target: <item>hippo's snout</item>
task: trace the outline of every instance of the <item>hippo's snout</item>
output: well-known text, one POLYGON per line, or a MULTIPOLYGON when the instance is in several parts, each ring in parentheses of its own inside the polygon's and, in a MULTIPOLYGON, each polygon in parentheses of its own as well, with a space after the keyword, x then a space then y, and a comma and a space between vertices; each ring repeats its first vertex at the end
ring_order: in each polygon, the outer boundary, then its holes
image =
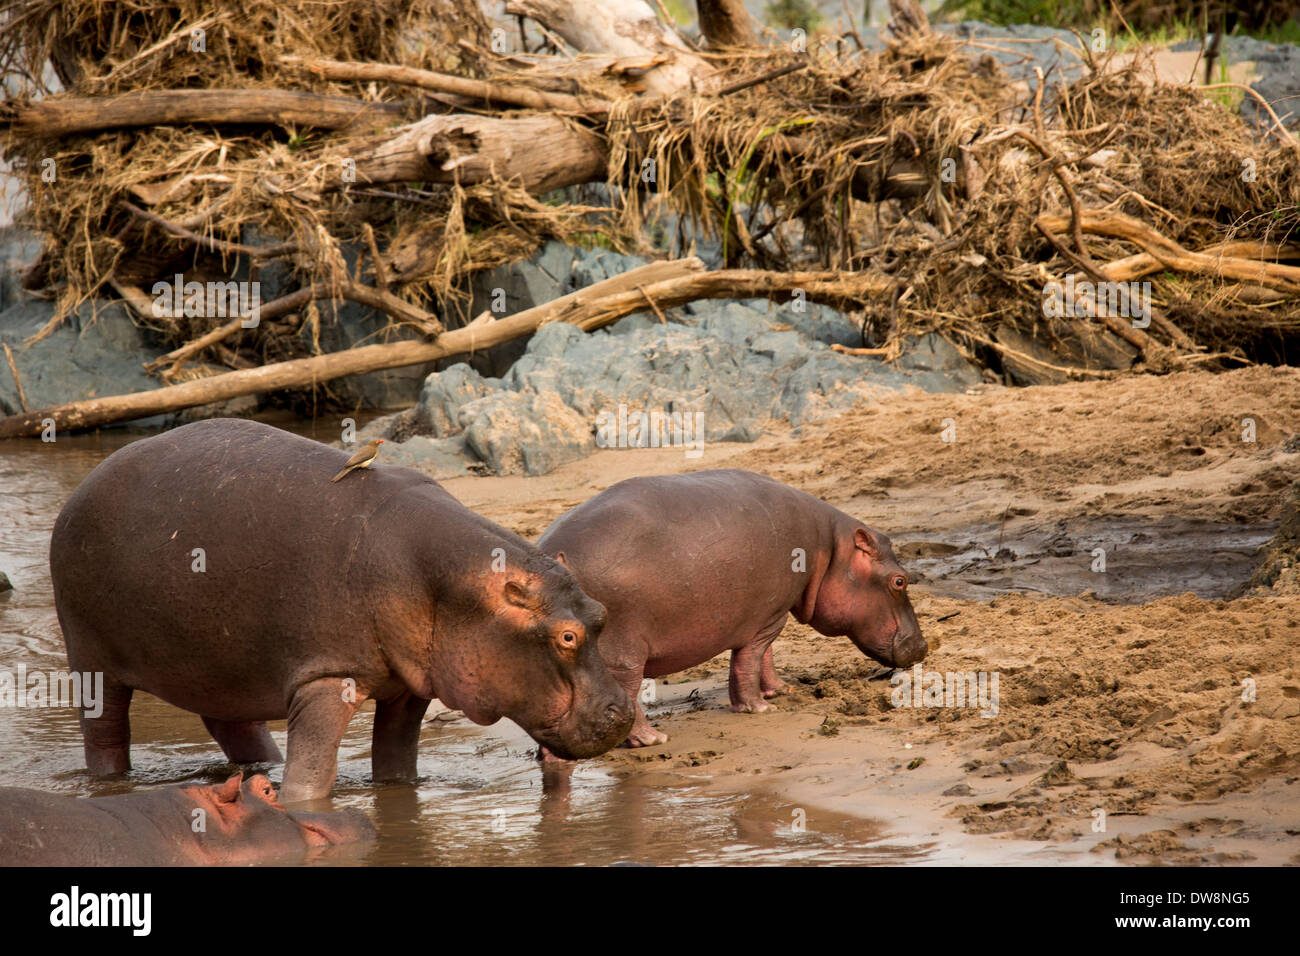
POLYGON ((289 811, 289 817, 299 828, 308 847, 320 847, 372 841, 377 838, 375 827, 363 812, 354 808, 335 813, 316 813, 289 811))
POLYGON ((561 728, 553 739, 546 739, 539 735, 534 736, 556 756, 568 760, 586 759, 600 755, 614 748, 625 740, 632 727, 635 715, 631 700, 620 690, 618 698, 610 697, 604 703, 604 707, 584 720, 578 717, 561 728))
POLYGON ((905 633, 901 632, 895 636, 893 643, 893 663, 895 667, 906 667, 921 661, 928 652, 928 646, 919 628, 905 633))

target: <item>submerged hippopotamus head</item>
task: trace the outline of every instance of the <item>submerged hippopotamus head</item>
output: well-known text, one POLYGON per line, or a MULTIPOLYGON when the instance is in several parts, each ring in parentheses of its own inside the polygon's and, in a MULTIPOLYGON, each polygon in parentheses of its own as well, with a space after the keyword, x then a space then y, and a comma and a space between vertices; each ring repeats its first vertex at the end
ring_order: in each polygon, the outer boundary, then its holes
POLYGON ((376 834, 373 825, 361 811, 353 809, 332 813, 311 813, 288 810, 279 803, 273 786, 267 776, 255 775, 244 781, 242 773, 237 773, 222 784, 188 787, 181 791, 203 811, 201 828, 189 827, 198 845, 198 854, 207 861, 218 864, 244 863, 284 854, 292 854, 329 846, 373 840, 376 834))
POLYGON ((474 722, 488 725, 503 716, 510 718, 555 755, 563 759, 593 758, 624 741, 635 717, 632 702, 611 675, 595 644, 606 622, 606 609, 580 589, 565 565, 539 552, 531 553, 520 570, 486 575, 484 605, 493 612, 488 626, 481 628, 473 641, 439 642, 435 672, 457 675, 450 687, 438 682, 438 697, 448 706, 462 710, 474 722))
POLYGON ((924 658, 928 649, 907 593, 909 579, 893 553, 890 538, 861 524, 841 533, 833 557, 819 588, 811 624, 821 633, 834 636, 845 635, 866 655, 888 666, 897 667, 908 666, 924 658))

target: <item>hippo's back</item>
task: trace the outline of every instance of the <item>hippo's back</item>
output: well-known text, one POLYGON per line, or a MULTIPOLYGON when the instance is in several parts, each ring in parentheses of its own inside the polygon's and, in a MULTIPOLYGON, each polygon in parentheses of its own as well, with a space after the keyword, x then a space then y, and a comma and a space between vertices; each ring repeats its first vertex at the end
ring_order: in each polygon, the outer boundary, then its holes
POLYGON ((137 845, 140 834, 132 834, 124 820, 98 807, 95 801, 18 788, 0 788, 0 864, 11 866, 155 865, 163 861, 147 849, 137 845))
POLYGON ((538 542, 545 552, 565 551, 566 557, 588 562, 599 555, 608 561, 617 560, 617 554, 646 553, 666 548, 678 558, 704 548, 714 550, 723 542, 746 549, 759 537, 794 533, 812 517, 834 510, 812 496, 760 474, 737 469, 715 469, 677 475, 637 477, 621 481, 556 519, 538 542))
POLYGON ((127 445, 97 467, 70 498, 57 519, 51 541, 51 568, 58 613, 73 668, 105 671, 121 684, 149 691, 187 709, 225 719, 261 719, 285 708, 284 688, 307 666, 355 671, 357 657, 375 654, 364 638, 371 630, 358 554, 384 535, 374 516, 394 497, 412 492, 434 502, 454 500, 428 478, 407 469, 379 468, 330 483, 348 456, 341 451, 254 421, 219 419, 193 424, 127 445), (209 702, 237 699, 239 712, 214 713, 209 702))

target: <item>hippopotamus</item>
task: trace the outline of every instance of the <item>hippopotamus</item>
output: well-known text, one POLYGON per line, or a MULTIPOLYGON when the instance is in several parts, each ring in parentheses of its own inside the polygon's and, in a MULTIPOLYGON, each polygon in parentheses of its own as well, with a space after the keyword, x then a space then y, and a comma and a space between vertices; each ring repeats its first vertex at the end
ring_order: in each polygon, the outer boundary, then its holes
POLYGON ((548 749, 573 759, 598 755, 625 739, 633 719, 632 706, 597 652, 605 608, 582 592, 566 568, 525 540, 466 508, 436 482, 414 470, 383 465, 360 470, 347 481, 330 482, 349 456, 344 451, 248 420, 214 418, 131 443, 104 460, 73 493, 56 520, 49 549, 55 601, 71 667, 104 674, 100 716, 80 713, 87 766, 96 775, 129 770, 129 703, 136 688, 200 715, 209 731, 233 763, 281 760, 265 721, 288 717, 287 758, 280 797, 288 803, 324 797, 335 782, 338 746, 352 716, 366 699, 376 701, 371 765, 375 780, 413 781, 422 719, 433 697, 482 725, 508 716, 548 749))
POLYGON ((707 470, 683 475, 633 478, 616 484, 556 520, 539 539, 539 547, 566 563, 585 592, 606 606, 608 618, 600 649, 612 672, 636 703, 636 721, 625 744, 635 747, 666 742, 667 736, 649 726, 638 699, 642 679, 676 673, 730 649, 729 697, 733 711, 758 713, 771 707, 766 701, 786 689, 773 664, 772 647, 789 614, 827 636, 847 636, 867 656, 892 667, 908 666, 924 658, 927 648, 908 596, 908 576, 894 556, 889 537, 810 495, 764 476, 741 470, 707 470))
POLYGON ((245 781, 239 772, 220 785, 181 786, 97 798, 77 798, 18 788, 0 788, 0 861, 12 866, 136 866, 241 865, 275 858, 310 855, 319 848, 374 840, 376 831, 364 813, 355 809, 331 813, 292 812, 280 805, 270 780, 258 774, 245 781))

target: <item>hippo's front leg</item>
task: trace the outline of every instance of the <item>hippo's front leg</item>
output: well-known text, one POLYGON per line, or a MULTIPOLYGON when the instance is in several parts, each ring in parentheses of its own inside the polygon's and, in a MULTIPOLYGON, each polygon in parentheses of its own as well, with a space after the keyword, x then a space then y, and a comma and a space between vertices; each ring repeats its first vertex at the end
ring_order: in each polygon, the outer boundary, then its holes
POLYGON ((630 668, 610 665, 610 672, 632 701, 634 712, 634 723, 623 746, 634 748, 664 744, 669 740, 668 735, 654 729, 650 724, 641 705, 640 697, 642 684, 644 680, 644 662, 630 668))
POLYGON ((372 737, 372 777, 375 782, 395 781, 408 782, 416 780, 418 776, 417 763, 419 738, 424 716, 432 701, 407 692, 394 699, 377 702, 372 737))
POLYGON ((365 697, 352 682, 336 678, 321 678, 297 688, 291 698, 289 708, 286 768, 280 794, 283 802, 288 803, 317 799, 328 796, 337 775, 338 749, 349 722, 365 697))

